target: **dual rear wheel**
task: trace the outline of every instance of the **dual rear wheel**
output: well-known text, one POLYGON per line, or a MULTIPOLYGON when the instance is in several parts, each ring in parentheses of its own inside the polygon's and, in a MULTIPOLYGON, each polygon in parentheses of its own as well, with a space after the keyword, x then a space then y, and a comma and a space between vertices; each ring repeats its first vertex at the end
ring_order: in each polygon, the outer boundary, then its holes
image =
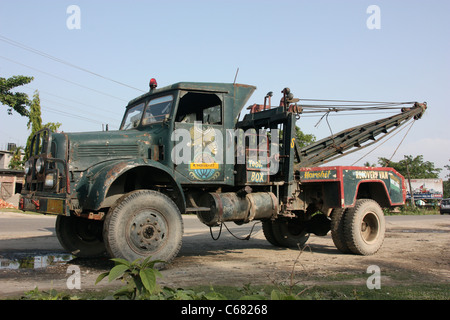
POLYGON ((273 221, 271 220, 265 220, 262 222, 263 232, 266 238, 272 245, 281 247, 296 248, 303 248, 309 238, 309 234, 304 224, 296 219, 278 219, 273 221))
POLYGON ((351 253, 363 255, 371 255, 377 252, 382 245, 385 235, 385 219, 382 209, 376 201, 369 199, 358 199, 354 207, 346 209, 335 209, 332 214, 331 219, 331 233, 333 241, 338 250, 344 253, 351 253))
MULTIPOLYGON (((385 221, 382 209, 376 201, 369 199, 358 199, 354 207, 346 209, 339 208, 333 210, 329 227, 332 239, 337 249, 344 253, 350 253, 362 255, 371 255, 377 252, 380 248, 384 240, 385 234, 385 221)), ((302 248, 306 243, 309 237, 311 225, 307 223, 298 221, 299 219, 278 219, 274 221, 269 220, 263 221, 263 231, 266 238, 273 246, 285 247, 302 248)), ((314 230, 317 235, 326 235, 325 228, 318 228, 315 225, 314 230)), ((322 217, 318 222, 319 225, 328 223, 322 217)))

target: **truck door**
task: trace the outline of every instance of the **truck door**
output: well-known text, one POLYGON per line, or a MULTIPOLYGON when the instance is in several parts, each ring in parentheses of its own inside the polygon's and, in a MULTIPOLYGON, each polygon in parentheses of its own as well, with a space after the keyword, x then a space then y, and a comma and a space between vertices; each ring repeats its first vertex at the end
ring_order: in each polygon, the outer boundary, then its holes
POLYGON ((182 92, 179 102, 175 118, 175 140, 173 153, 172 157, 176 159, 175 170, 192 181, 201 182, 224 181, 224 165, 225 161, 224 148, 225 143, 224 139, 223 116, 223 99, 221 94, 214 93, 192 92, 182 92))

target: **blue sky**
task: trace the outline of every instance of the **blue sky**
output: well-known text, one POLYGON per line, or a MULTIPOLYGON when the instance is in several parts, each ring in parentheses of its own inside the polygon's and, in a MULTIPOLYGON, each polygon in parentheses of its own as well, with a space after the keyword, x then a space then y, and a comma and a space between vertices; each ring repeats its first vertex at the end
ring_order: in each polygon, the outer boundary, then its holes
MULTIPOLYGON (((149 79, 155 76, 160 87, 181 81, 232 82, 239 67, 237 82, 254 85, 258 88, 248 103, 262 103, 266 92, 274 91, 273 101, 279 101, 282 89, 288 85, 297 97, 306 98, 387 101, 427 101, 429 108, 424 117, 415 124, 391 160, 398 161, 405 155, 423 155, 425 160, 432 161, 440 168, 449 163, 450 155, 449 113, 450 89, 450 1, 366 1, 362 0, 282 1, 243 0, 177 1, 97 1, 10 1, 0 0, 0 35, 103 76, 147 92, 149 79), (380 7, 380 29, 370 30, 365 23, 370 16, 366 11, 371 4, 380 7), (67 29, 66 21, 71 15, 66 12, 70 4, 80 7, 80 29, 67 29)), ((36 79, 22 90, 31 96, 36 89, 40 92, 43 122, 61 122, 64 132, 102 130, 102 124, 108 123, 111 129, 117 129, 127 102, 143 92, 106 80, 0 41, 0 76, 28 75, 36 79)), ((10 141, 23 146, 27 138, 26 119, 16 114, 8 116, 5 107, 0 107, 0 150, 10 141)), ((334 132, 373 120, 384 115, 363 114, 359 116, 330 116, 329 121, 334 132)), ((355 164, 360 165, 366 161, 376 163, 378 157, 391 157, 404 135, 400 133, 355 164)), ((305 133, 312 133, 319 139, 331 134, 325 122, 315 127, 319 117, 305 117, 296 122, 305 133)), ((338 160, 335 164, 350 165, 372 149, 366 149, 338 160)), ((448 172, 443 169, 442 178, 448 172)))

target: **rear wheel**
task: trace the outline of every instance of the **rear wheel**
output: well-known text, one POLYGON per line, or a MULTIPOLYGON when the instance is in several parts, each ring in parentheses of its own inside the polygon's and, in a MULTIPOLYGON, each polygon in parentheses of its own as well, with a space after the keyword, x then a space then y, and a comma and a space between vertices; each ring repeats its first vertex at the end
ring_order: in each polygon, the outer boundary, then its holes
POLYGON ((112 257, 125 259, 130 261, 151 256, 153 260, 162 260, 169 263, 178 253, 181 247, 183 231, 183 222, 179 209, 172 200, 162 193, 150 190, 138 190, 130 193, 122 197, 109 211, 105 220, 103 234, 107 251, 112 257))
POLYGON ((294 248, 302 248, 305 244, 309 238, 309 233, 307 232, 305 224, 301 222, 297 219, 278 219, 274 221, 267 221, 263 223, 263 228, 264 234, 267 240, 272 244, 276 246, 294 248))
POLYGON ((271 220, 265 220, 263 221, 262 222, 262 227, 263 233, 265 237, 268 242, 275 246, 280 246, 280 243, 276 240, 274 235, 273 228, 272 224, 275 223, 271 220))
POLYGON ((85 257, 85 258, 102 256, 105 252, 105 245, 103 241, 102 235, 103 221, 99 221, 70 216, 57 215, 55 228, 57 237, 63 248, 78 257, 85 257))
POLYGON ((376 201, 369 199, 359 199, 353 208, 347 209, 344 218, 344 233, 346 244, 352 253, 364 255, 370 255, 376 253, 380 248, 384 240, 385 232, 385 219, 382 209, 376 201))
POLYGON ((336 208, 332 210, 331 219, 331 234, 333 242, 338 250, 343 253, 350 253, 351 251, 347 245, 344 233, 344 217, 347 209, 341 208, 336 208))

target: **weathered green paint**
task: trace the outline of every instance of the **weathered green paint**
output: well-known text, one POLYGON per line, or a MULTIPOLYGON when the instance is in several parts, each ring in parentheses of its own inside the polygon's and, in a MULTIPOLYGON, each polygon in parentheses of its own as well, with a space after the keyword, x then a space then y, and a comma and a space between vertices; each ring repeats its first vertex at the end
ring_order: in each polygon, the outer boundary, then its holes
POLYGON ((367 184, 370 183, 379 186, 378 193, 385 191, 392 205, 404 204, 403 186, 404 180, 399 174, 392 170, 377 170, 366 168, 361 168, 359 169, 343 170, 344 202, 346 206, 354 205, 356 195, 363 184, 367 184))
MULTIPOLYGON (((202 92, 221 93, 224 95, 225 111, 230 121, 236 122, 239 114, 256 88, 255 86, 240 84, 218 83, 183 82, 179 82, 159 89, 155 89, 134 99, 129 102, 128 106, 134 105, 135 103, 151 96, 172 91, 185 91, 202 92)), ((235 126, 230 126, 227 128, 231 128, 235 126)))
POLYGON ((170 153, 174 145, 170 134, 178 127, 192 128, 193 125, 177 123, 176 116, 181 99, 189 93, 196 94, 213 95, 221 102, 222 114, 221 124, 213 127, 223 133, 225 128, 233 128, 243 107, 256 88, 252 86, 238 84, 181 82, 162 88, 153 90, 130 101, 125 109, 128 110, 141 103, 165 96, 171 96, 173 100, 169 114, 161 121, 145 125, 143 122, 129 130, 74 133, 57 133, 42 135, 48 137, 42 154, 36 153, 36 159, 43 157, 49 161, 53 158, 63 162, 67 165, 66 172, 61 172, 60 181, 69 181, 67 190, 60 190, 54 195, 55 190, 42 190, 42 181, 29 177, 30 182, 38 192, 24 191, 24 198, 42 199, 42 204, 46 203, 45 198, 54 196, 65 199, 65 206, 80 211, 92 210, 96 211, 110 205, 109 200, 126 191, 126 186, 119 190, 114 189, 114 182, 124 180, 126 175, 132 173, 140 176, 140 180, 148 187, 153 187, 153 184, 163 183, 172 186, 180 209, 183 213, 186 206, 184 193, 181 188, 183 184, 203 184, 234 185, 234 164, 221 164, 213 176, 201 176, 198 170, 193 170, 189 164, 174 166, 170 153), (53 150, 49 149, 53 142, 53 150))
POLYGON ((357 198, 367 198, 376 199, 387 207, 390 206, 403 205, 405 200, 406 191, 404 185, 404 178, 392 168, 351 167, 315 167, 301 169, 299 177, 301 182, 306 190, 310 190, 309 185, 313 184, 323 186, 323 198, 330 203, 337 204, 344 207, 349 207, 354 205, 357 198))

